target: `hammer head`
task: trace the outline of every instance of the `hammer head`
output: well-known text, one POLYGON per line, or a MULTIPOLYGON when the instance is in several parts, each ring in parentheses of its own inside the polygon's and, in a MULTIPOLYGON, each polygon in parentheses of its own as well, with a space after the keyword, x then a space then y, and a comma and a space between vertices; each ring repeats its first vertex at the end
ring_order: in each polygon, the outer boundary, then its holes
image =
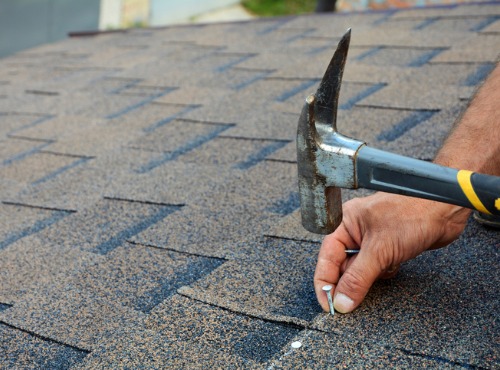
POLYGON ((364 143, 339 134, 336 127, 336 120, 339 94, 343 72, 350 40, 350 30, 348 30, 339 43, 331 61, 316 93, 307 98, 299 120, 297 136, 297 148, 298 178, 301 208, 302 224, 309 231, 319 234, 328 234, 334 231, 340 224, 342 220, 342 205, 340 187, 349 188, 356 188, 357 184, 355 167, 357 151, 364 143))

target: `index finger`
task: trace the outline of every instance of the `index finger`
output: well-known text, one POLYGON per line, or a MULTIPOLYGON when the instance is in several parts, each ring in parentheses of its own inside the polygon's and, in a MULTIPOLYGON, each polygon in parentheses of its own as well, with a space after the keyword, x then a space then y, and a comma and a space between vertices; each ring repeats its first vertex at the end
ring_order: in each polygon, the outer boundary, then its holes
POLYGON ((329 310, 327 298, 325 294, 322 290, 323 286, 328 285, 332 285, 335 287, 340 277, 341 267, 347 257, 345 250, 351 248, 355 248, 357 246, 346 229, 343 223, 342 223, 335 232, 325 237, 323 241, 318 255, 318 259, 314 276, 314 286, 317 298, 319 303, 323 309, 328 312, 329 310))

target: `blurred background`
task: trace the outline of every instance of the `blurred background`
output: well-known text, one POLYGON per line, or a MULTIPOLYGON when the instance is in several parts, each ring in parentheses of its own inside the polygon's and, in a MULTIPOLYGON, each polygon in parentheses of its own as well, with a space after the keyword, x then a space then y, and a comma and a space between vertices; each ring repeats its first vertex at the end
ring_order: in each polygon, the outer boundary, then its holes
POLYGON ((240 0, 78 0, 0 0, 0 57, 31 47, 65 38, 71 32, 98 30, 102 31, 134 27, 146 27, 195 22, 208 22, 239 21, 257 17, 278 16, 316 12, 346 11, 446 4, 478 0, 240 0))

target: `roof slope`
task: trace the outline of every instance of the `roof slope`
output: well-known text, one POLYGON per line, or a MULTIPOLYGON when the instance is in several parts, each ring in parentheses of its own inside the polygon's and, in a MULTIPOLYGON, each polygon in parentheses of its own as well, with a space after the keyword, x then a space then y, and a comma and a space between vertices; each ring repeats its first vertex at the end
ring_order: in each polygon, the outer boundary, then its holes
MULTIPOLYGON (((423 159, 430 159, 480 83, 495 66, 500 46, 500 7, 499 3, 335 15, 312 15, 234 23, 143 29, 70 39, 31 50, 0 60, 0 339, 0 367, 54 368, 147 367, 371 368, 376 367, 499 367, 498 232, 485 229, 471 220, 462 238, 446 249, 428 253, 404 265, 397 279, 377 284, 357 312, 333 317, 322 313, 315 300, 312 282, 319 237, 305 232, 299 224, 294 140, 298 115, 306 95, 314 91, 345 28, 352 27, 353 35, 341 96, 338 128, 375 146, 423 159), (298 350, 289 346, 295 339, 304 343, 298 350)), ((366 194, 344 191, 345 198, 366 194)))

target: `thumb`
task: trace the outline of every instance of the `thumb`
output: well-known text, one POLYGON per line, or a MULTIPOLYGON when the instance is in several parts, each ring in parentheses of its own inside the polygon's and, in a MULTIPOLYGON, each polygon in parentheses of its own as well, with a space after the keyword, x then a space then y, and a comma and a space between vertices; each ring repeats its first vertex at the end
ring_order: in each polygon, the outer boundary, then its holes
POLYGON ((352 311, 361 303, 371 287, 381 273, 382 270, 377 262, 376 256, 371 256, 368 249, 361 250, 357 257, 346 270, 340 279, 336 288, 334 299, 334 308, 341 313, 347 313, 352 311))

